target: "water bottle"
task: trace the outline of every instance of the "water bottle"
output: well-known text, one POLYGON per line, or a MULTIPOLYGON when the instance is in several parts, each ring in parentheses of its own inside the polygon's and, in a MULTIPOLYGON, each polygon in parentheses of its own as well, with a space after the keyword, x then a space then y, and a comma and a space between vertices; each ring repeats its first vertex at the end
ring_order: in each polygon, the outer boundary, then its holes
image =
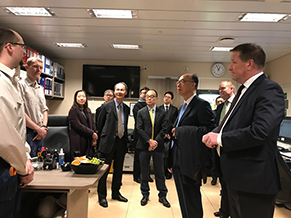
POLYGON ((59 154, 59 169, 64 162, 65 155, 63 151, 63 148, 61 148, 59 154))

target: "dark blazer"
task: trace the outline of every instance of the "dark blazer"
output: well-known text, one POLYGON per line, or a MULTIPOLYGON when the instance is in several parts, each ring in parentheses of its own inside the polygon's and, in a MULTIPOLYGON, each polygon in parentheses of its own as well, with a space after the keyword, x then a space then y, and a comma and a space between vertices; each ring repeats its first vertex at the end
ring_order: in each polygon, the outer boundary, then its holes
POLYGON ((211 108, 210 104, 206 101, 200 98, 196 95, 191 101, 187 107, 177 126, 178 118, 174 124, 175 132, 177 139, 174 144, 173 148, 170 150, 171 154, 170 157, 172 158, 171 162, 172 166, 176 166, 180 167, 182 174, 194 179, 194 174, 202 168, 206 164, 206 160, 209 154, 208 153, 209 151, 204 144, 198 144, 191 141, 193 134, 196 134, 195 141, 202 141, 202 136, 213 129, 216 126, 214 122, 214 115, 211 108), (203 154, 201 156, 197 156, 197 153, 203 154), (192 171, 191 175, 187 174, 192 171), (195 161, 193 157, 197 157, 195 161), (203 161, 204 163, 199 162, 203 161), (195 146, 195 148, 192 147, 195 146))
MULTIPOLYGON (((148 107, 144 107, 138 111, 137 118, 136 127, 138 134, 138 139, 136 147, 143 150, 148 150, 149 145, 148 140, 151 139, 152 131, 152 125, 148 107)), ((164 152, 164 139, 165 133, 167 126, 167 121, 165 111, 160 108, 156 107, 154 125, 154 141, 155 139, 158 143, 158 147, 154 151, 160 152, 164 152)))
POLYGON ((215 119, 215 123, 218 127, 219 123, 221 112, 225 103, 224 101, 223 103, 219 104, 215 110, 214 109, 215 119))
POLYGON ((88 122, 87 122, 78 105, 74 104, 69 111, 68 120, 70 124, 70 140, 71 150, 72 154, 75 151, 80 151, 80 155, 91 155, 92 147, 92 136, 95 131, 96 133, 96 130, 94 120, 90 109, 88 108, 86 112, 88 118, 88 122))
POLYGON ((227 185, 231 189, 252 193, 265 194, 277 194, 280 187, 280 183, 276 160, 277 138, 279 132, 280 124, 284 116, 284 95, 280 86, 276 83, 268 79, 265 75, 262 75, 256 79, 246 91, 237 104, 225 125, 222 134, 222 139, 221 156, 220 156, 222 172, 227 185))
MULTIPOLYGON (((178 115, 178 108, 172 105, 170 105, 169 108, 168 112, 166 113, 167 117, 166 115, 168 121, 167 124, 167 129, 166 134, 170 134, 171 136, 171 131, 173 127, 174 122, 175 122, 178 115)), ((165 110, 165 109, 164 104, 158 107, 161 108, 164 112, 165 110)))
MULTIPOLYGON (((114 100, 103 104, 102 108, 98 117, 97 129, 99 134, 98 150, 103 153, 108 154, 110 153, 114 145, 115 139, 117 137, 118 127, 118 120, 117 113, 115 105, 115 101, 114 100)), ((124 136, 127 140, 127 130, 128 118, 130 111, 129 107, 125 104, 123 102, 124 123, 124 136)))
POLYGON ((97 128, 98 118, 101 110, 104 103, 102 104, 97 108, 96 107, 95 116, 95 120, 96 130, 97 128))

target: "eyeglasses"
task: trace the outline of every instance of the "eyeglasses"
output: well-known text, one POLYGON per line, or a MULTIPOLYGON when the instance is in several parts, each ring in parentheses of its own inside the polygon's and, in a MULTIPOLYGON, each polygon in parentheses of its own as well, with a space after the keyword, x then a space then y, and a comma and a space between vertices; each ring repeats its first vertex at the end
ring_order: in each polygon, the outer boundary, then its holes
POLYGON ((157 96, 151 95, 146 95, 146 98, 155 98, 157 96))
POLYGON ((9 43, 13 45, 17 45, 21 46, 24 51, 26 51, 26 44, 19 43, 15 43, 11 42, 9 43))
POLYGON ((193 83, 195 82, 191 80, 187 80, 181 79, 182 80, 178 80, 176 83, 176 85, 183 84, 187 83, 185 82, 189 82, 193 83))

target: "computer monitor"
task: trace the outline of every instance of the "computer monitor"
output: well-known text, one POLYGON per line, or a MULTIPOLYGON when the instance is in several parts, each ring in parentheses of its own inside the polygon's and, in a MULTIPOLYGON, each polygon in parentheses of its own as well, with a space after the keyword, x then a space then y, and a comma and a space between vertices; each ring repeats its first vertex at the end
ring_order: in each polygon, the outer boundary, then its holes
POLYGON ((278 137, 278 141, 285 142, 283 143, 291 144, 291 117, 285 117, 281 123, 280 128, 279 136, 278 137))

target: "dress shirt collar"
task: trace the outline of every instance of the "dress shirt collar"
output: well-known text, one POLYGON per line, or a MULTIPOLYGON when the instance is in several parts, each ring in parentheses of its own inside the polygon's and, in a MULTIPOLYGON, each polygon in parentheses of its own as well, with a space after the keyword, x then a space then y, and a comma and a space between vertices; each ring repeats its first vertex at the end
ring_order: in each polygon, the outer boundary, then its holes
MULTIPOLYGON (((118 110, 118 107, 119 103, 115 100, 117 99, 114 99, 115 105, 118 110)), ((123 109, 123 102, 120 103, 121 109, 123 109)))
POLYGON ((11 69, 5 65, 1 63, 0 64, 0 70, 4 72, 12 78, 14 76, 15 72, 15 68, 13 69, 11 69))
POLYGON ((251 85, 257 78, 263 74, 263 71, 253 76, 246 81, 245 82, 243 85, 244 85, 247 90, 251 85))
POLYGON ((196 95, 196 93, 194 93, 194 94, 185 101, 184 101, 186 104, 186 109, 187 107, 191 101, 196 95))
POLYGON ((37 82, 38 81, 33 82, 27 77, 26 76, 25 80, 28 85, 34 87, 38 87, 39 86, 37 82))
POLYGON ((230 104, 232 102, 235 96, 234 94, 227 100, 230 104))
POLYGON ((150 109, 153 109, 153 112, 157 111, 156 110, 156 106, 155 104, 153 108, 150 108, 147 104, 148 111, 150 111, 150 109))

